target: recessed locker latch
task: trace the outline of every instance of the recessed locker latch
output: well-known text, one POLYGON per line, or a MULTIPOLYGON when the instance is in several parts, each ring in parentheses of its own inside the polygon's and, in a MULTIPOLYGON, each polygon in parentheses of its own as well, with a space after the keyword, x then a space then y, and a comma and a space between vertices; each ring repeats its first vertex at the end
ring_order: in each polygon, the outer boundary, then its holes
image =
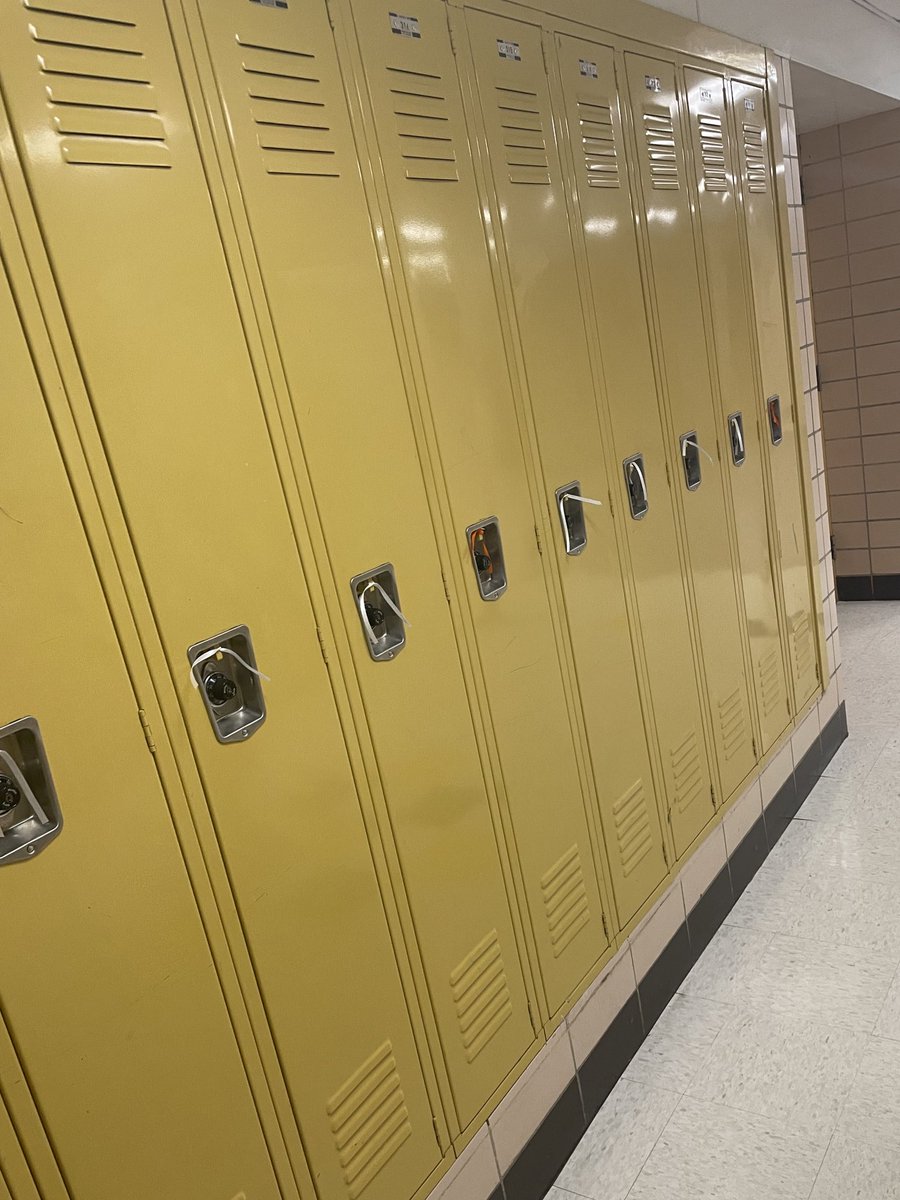
POLYGON ((770 433, 772 444, 776 446, 782 443, 783 437, 783 431, 781 419, 780 402, 780 396, 776 394, 768 398, 767 403, 767 411, 770 433))
POLYGON ((583 495, 578 481, 574 481, 557 489, 555 493, 555 500, 563 534, 566 554, 571 556, 580 555, 587 546, 587 530, 584 505, 602 506, 602 502, 583 495))
POLYGON ((498 518, 490 517, 481 522, 469 526, 466 530, 466 539, 481 598, 486 601, 496 600, 506 592, 508 584, 498 518))
POLYGON ((746 450, 744 436, 743 418, 741 412, 736 412, 728 415, 728 428, 732 459, 735 466, 742 466, 746 459, 746 450))
POLYGON ((649 508, 649 500, 647 488, 644 459, 642 454, 637 454, 623 461, 623 470, 631 515, 633 519, 640 520, 645 516, 649 508))
POLYGON ((62 818, 38 723, 34 718, 26 717, 0 728, 0 866, 26 860, 45 848, 62 830, 62 818))
POLYGON ((689 491, 698 489, 702 481, 701 463, 700 461, 701 449, 697 436, 697 430, 684 433, 680 438, 680 449, 686 486, 689 491))
POLYGON ((351 580, 351 588, 370 656, 375 662, 393 659, 406 645, 406 628, 410 624, 400 609, 398 588, 394 568, 389 562, 369 571, 354 576, 351 580))
POLYGON ((200 692, 217 740, 224 744, 247 740, 262 724, 267 716, 261 682, 270 678, 258 671, 249 629, 245 624, 190 646, 187 652, 193 685, 200 692))

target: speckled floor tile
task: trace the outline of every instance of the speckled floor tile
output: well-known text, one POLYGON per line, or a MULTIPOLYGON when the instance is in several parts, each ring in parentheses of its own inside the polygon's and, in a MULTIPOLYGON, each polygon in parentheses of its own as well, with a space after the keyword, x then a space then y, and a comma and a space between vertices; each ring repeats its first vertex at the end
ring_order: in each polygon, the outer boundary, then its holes
MULTIPOLYGON (((857 731, 843 743, 823 773, 825 778, 863 779, 868 775, 888 741, 890 736, 890 729, 888 724, 881 727, 869 726, 863 730, 857 731)), ((896 689, 892 681, 891 686, 891 696, 895 695, 896 689)))
POLYGON ((686 1098, 681 1101, 630 1192, 628 1200, 807 1200, 824 1154, 824 1145, 810 1142, 789 1127, 767 1119, 714 1104, 699 1102, 686 1098))
POLYGON ((725 1024, 734 1014, 733 1008, 701 998, 679 994, 674 997, 625 1072, 625 1078, 641 1083, 683 1093, 692 1082, 706 1053, 725 1024))
POLYGON ((888 1147, 900 1151, 900 1042, 871 1036, 839 1121, 839 1132, 860 1142, 888 1147))
POLYGON ((810 1200, 900 1200, 900 1151, 880 1146, 871 1146, 837 1134, 829 1147, 810 1200))
POLYGON ((624 1200, 678 1103, 678 1094, 623 1079, 618 1084, 589 1128, 556 1182, 556 1186, 592 1200, 624 1200))
POLYGON ((716 953, 711 956, 704 955, 682 987, 686 993, 729 1004, 870 1032, 875 1028, 899 964, 895 956, 877 954, 852 946, 832 945, 724 925, 714 941, 716 953))
POLYGON ((854 946, 879 954, 900 957, 900 891, 896 886, 843 878, 837 872, 833 875, 804 875, 799 871, 780 877, 763 869, 753 880, 726 918, 728 924, 831 944, 854 946))
POLYGON ((768 1013, 744 1012, 735 1017, 720 1033, 687 1093, 692 1098, 726 1105, 778 1121, 809 1140, 826 1143, 833 1132, 867 1046, 866 1034, 768 1013))

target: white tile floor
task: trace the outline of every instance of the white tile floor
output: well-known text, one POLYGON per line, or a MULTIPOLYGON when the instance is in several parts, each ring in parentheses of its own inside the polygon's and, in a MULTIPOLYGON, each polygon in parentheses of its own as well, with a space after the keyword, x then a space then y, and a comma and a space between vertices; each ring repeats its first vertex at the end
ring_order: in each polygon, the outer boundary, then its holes
POLYGON ((547 1198, 556 1200, 900 1200, 900 603, 841 604, 839 616, 843 654, 841 688, 851 735, 675 997, 578 1146, 547 1198))

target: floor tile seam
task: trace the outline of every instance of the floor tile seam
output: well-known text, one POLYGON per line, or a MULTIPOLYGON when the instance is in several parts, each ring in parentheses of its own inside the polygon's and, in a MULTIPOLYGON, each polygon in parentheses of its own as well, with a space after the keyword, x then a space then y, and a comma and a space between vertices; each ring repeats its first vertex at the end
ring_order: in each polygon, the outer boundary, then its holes
MULTIPOLYGON (((830 1031, 858 1033, 876 1037, 875 1029, 884 1006, 883 1004, 870 1028, 866 1021, 855 1025, 837 1025, 808 1014, 796 1014, 796 1020, 824 1027, 830 1031)), ((744 1006, 730 1005, 737 1012, 752 1016, 766 1016, 793 1019, 795 1015, 794 1011, 785 1011, 775 1007, 768 1006, 765 1002, 749 1000, 744 1006)), ((729 1004, 704 995, 696 997, 725 1005, 729 1004)), ((708 1055, 711 1051, 720 1034, 724 1032, 724 1027, 709 1046, 708 1055)), ((694 1079, 706 1062, 705 1057, 698 1067, 694 1079)), ((888 1001, 886 995, 884 1005, 888 1001)))
POLYGON ((647 1154, 646 1154, 636 1175, 625 1196, 625 1200, 628 1200, 641 1177, 649 1161, 665 1132, 668 1128, 686 1096, 683 1094, 673 1108, 647 1154))
POLYGON ((834 1141, 837 1131, 837 1124, 826 1147, 811 1187, 807 1195, 806 1200, 812 1200, 815 1191, 824 1166, 828 1156, 828 1153, 834 1141))
MULTIPOLYGON (((777 1118, 765 1113, 717 1100, 711 1100, 696 1096, 686 1095, 684 1099, 702 1104, 706 1104, 725 1109, 742 1116, 758 1118, 773 1125, 782 1124, 777 1118)), ((790 1130, 799 1137, 812 1149, 818 1149, 818 1143, 794 1126, 790 1130)), ((837 1129, 837 1123, 823 1144, 823 1157, 837 1129)))

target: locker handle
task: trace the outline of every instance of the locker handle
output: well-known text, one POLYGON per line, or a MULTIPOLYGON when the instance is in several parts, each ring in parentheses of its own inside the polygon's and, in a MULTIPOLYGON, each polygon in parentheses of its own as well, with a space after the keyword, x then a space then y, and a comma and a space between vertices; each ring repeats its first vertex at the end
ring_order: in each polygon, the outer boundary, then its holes
POLYGON ((569 487, 558 491, 557 496, 558 511, 564 535, 565 551, 568 556, 578 554, 583 550, 586 543, 586 531, 584 531, 583 539, 577 547, 573 541, 565 509, 566 501, 575 501, 584 505, 603 506, 603 502, 583 495, 578 491, 573 490, 574 485, 569 485, 569 487))
MULTIPOLYGON (((21 771, 18 765, 9 753, 4 750, 0 749, 0 759, 9 773, 22 796, 26 801, 40 824, 45 826, 50 823, 49 819, 21 771)), ((0 837, 6 836, 0 827, 0 837)))
POLYGON ((744 464, 746 457, 746 451, 743 433, 743 421, 741 412, 736 412, 729 415, 728 420, 732 457, 733 464, 738 467, 744 464))
POLYGON ((411 627, 411 624, 381 584, 376 580, 371 580, 360 592, 358 596, 358 605, 363 627, 372 646, 377 647, 378 640, 373 631, 366 612, 365 597, 369 590, 376 589, 390 608, 406 627, 411 627))
POLYGON ((646 479, 643 469, 643 456, 639 454, 624 461, 625 478, 630 510, 633 519, 640 520, 645 516, 649 508, 649 499, 646 479), (634 478, 635 474, 640 484, 640 495, 638 495, 634 486, 634 478))

